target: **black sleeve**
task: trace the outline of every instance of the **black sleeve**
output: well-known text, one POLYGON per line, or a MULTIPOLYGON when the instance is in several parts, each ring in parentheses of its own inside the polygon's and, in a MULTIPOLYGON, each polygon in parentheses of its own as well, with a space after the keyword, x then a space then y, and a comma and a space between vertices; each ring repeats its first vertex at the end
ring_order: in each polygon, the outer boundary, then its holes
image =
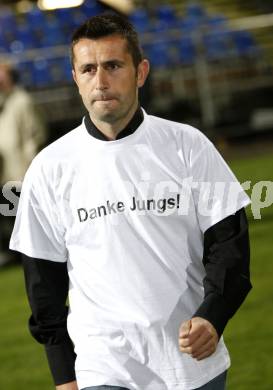
POLYGON ((68 279, 67 264, 23 256, 22 260, 25 278, 26 288, 32 314, 29 320, 29 328, 32 335, 39 343, 44 344, 49 365, 55 385, 67 383, 75 380, 75 372, 74 368, 75 358, 74 348, 67 331, 67 317, 68 309, 66 303, 68 292, 68 279))
POLYGON ((211 227, 204 233, 204 250, 203 263, 205 268, 206 274, 203 282, 205 295, 202 303, 193 316, 198 316, 206 319, 212 323, 217 331, 219 337, 221 336, 228 321, 235 313, 243 302, 251 288, 249 265, 250 261, 250 255, 248 225, 245 209, 241 209, 233 215, 229 216, 211 227))

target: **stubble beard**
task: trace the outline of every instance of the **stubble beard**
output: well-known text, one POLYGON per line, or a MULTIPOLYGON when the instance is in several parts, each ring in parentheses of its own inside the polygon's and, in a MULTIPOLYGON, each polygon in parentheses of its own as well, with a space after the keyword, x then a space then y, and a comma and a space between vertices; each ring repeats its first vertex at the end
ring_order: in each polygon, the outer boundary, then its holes
POLYGON ((130 105, 130 106, 122 108, 122 107, 115 109, 111 109, 109 110, 105 109, 104 113, 103 110, 99 111, 92 109, 90 110, 90 114, 91 118, 94 117, 94 119, 98 121, 107 123, 112 125, 113 124, 125 118, 129 114, 132 109, 132 108, 136 103, 137 98, 135 99, 134 99, 130 105))

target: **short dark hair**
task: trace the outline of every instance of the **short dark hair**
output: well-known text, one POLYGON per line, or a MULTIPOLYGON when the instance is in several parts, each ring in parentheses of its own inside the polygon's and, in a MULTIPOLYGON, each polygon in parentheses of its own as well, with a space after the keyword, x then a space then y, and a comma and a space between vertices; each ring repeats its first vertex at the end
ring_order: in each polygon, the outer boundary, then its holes
POLYGON ((132 56, 133 62, 136 68, 143 59, 143 55, 142 50, 139 43, 138 35, 133 26, 128 20, 121 16, 117 14, 113 13, 106 13, 94 16, 90 18, 75 31, 72 36, 71 43, 71 48, 70 53, 72 66, 74 67, 74 47, 81 39, 86 38, 95 40, 101 38, 112 35, 119 35, 127 41, 128 50, 132 56))

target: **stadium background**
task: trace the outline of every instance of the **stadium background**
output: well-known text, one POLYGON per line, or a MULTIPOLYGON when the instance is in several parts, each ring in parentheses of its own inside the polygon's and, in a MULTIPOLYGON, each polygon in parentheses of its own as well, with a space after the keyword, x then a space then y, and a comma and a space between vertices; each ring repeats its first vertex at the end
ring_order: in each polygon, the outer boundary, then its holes
MULTIPOLYGON (((128 16, 139 32, 144 50, 152 65, 152 71, 147 84, 141 94, 142 105, 151 113, 197 126, 212 139, 228 161, 241 182, 251 180, 250 196, 254 184, 262 180, 273 182, 273 1, 240 0, 167 1, 140 1, 127 2, 131 8, 128 16)), ((11 61, 19 71, 22 84, 31 92, 37 105, 46 118, 49 130, 47 142, 51 142, 80 123, 84 111, 76 89, 72 82, 68 51, 69 38, 73 29, 87 17, 99 13, 108 8, 105 1, 86 0, 78 7, 41 12, 34 1, 7 1, 0 1, 0 61, 11 61)), ((229 390, 273 390, 273 319, 272 258, 273 205, 262 210, 262 219, 254 219, 249 208, 252 255, 252 280, 254 288, 246 302, 226 329, 225 338, 230 349, 233 364, 229 376, 229 390)), ((18 265, 0 268, 0 389, 46 390, 53 387, 42 348, 31 339, 27 329, 28 308, 24 292, 22 272, 18 265)), ((121 8, 127 1, 114 1, 112 8, 121 8)), ((263 198, 270 195, 268 190, 263 192, 263 198)))

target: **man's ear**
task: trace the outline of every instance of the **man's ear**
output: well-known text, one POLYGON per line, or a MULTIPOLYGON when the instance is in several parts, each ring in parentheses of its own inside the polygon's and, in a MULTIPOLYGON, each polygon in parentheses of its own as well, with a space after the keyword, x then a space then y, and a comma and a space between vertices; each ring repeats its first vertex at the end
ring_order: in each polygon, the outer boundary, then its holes
POLYGON ((139 65, 138 64, 137 77, 137 85, 139 88, 143 86, 145 82, 149 72, 150 66, 149 62, 147 59, 143 59, 139 65))

